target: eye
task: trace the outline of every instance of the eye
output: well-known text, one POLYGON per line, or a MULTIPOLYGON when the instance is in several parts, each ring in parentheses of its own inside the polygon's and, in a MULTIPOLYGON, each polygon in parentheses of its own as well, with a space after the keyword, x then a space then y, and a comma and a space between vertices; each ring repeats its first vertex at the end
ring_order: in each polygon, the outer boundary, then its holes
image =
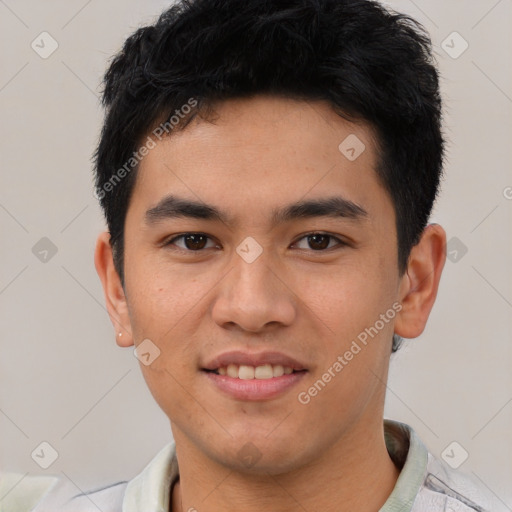
POLYGON ((208 248, 214 247, 217 245, 206 247, 208 240, 212 241, 208 236, 202 233, 185 233, 168 240, 164 245, 166 246, 173 245, 184 251, 191 252, 197 252, 203 249, 208 248), (182 246, 175 242, 179 240, 182 240, 182 246))
MULTIPOLYGON (((314 251, 322 251, 332 248, 331 242, 336 240, 337 244, 333 245, 344 246, 349 245, 337 237, 326 233, 314 232, 316 233, 310 233, 302 237, 299 241, 305 240, 308 247, 297 247, 300 249, 306 249, 310 248, 314 251)), ((298 245, 297 241, 294 245, 298 245)))

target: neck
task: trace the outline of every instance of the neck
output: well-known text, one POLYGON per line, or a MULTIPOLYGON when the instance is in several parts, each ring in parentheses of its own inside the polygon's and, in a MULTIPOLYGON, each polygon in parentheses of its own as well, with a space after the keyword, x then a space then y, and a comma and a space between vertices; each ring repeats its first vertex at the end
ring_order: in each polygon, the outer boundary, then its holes
POLYGON ((203 512, 231 511, 258 512, 290 512, 298 510, 321 510, 325 512, 340 512, 357 510, 361 512, 374 512, 382 507, 394 488, 399 472, 390 458, 385 445, 382 424, 370 433, 366 427, 363 435, 353 432, 348 433, 328 451, 306 465, 289 472, 276 475, 242 473, 214 461, 201 452, 178 430, 174 429, 180 472, 180 480, 174 487, 172 497, 172 512, 198 511, 203 512))

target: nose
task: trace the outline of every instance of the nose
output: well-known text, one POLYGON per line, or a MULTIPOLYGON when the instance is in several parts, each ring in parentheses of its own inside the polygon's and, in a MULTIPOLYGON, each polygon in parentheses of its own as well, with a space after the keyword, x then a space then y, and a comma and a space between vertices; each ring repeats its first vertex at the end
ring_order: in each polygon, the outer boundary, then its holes
POLYGON ((235 254, 233 258, 233 267, 219 284, 218 292, 212 310, 212 318, 219 326, 230 329, 237 328, 251 333, 264 332, 279 326, 288 326, 293 323, 296 313, 296 304, 295 295, 286 282, 286 276, 281 266, 276 264, 266 250, 258 258, 250 263, 235 254))

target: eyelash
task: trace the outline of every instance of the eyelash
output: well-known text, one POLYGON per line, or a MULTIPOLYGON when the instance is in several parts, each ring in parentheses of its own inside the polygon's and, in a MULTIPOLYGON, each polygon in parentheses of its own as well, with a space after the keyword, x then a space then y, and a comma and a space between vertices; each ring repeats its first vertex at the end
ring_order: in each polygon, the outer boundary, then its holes
MULTIPOLYGON (((333 249, 350 245, 338 237, 329 233, 317 231, 307 233, 301 236, 293 245, 297 244, 299 241, 315 235, 325 236, 332 240, 338 242, 336 246, 323 249, 313 250, 315 249, 299 249, 302 250, 306 250, 309 252, 320 253, 324 253, 333 249)), ((204 233, 200 232, 187 232, 180 235, 178 235, 164 242, 162 245, 166 247, 173 245, 176 240, 182 239, 188 235, 201 235, 207 237, 210 241, 211 237, 204 233)), ((176 246, 172 249, 179 252, 188 254, 195 253, 199 253, 211 248, 206 248, 195 250, 186 249, 176 246)))

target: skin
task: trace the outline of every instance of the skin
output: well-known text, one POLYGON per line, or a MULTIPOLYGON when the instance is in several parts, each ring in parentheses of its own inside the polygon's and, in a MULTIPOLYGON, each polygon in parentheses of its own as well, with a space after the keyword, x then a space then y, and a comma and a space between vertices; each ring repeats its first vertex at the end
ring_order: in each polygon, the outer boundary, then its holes
POLYGON ((141 163, 125 223, 125 289, 115 270, 107 231, 98 237, 95 264, 104 288, 107 307, 118 336, 117 343, 125 348, 149 338, 161 351, 159 358, 141 369, 152 395, 169 418, 177 449, 181 477, 172 494, 172 511, 296 511, 376 511, 386 502, 400 474, 387 453, 383 433, 383 408, 393 332, 410 339, 421 335, 434 302, 445 258, 446 232, 438 225, 429 225, 412 251, 406 272, 400 276, 397 265, 397 239, 393 203, 375 173, 377 148, 371 128, 365 123, 353 124, 339 117, 326 103, 261 96, 218 104, 216 122, 193 121, 186 129, 158 142, 141 163), (278 350, 304 363, 308 370, 298 385, 274 399, 254 402, 237 400, 218 391, 201 370, 205 362, 224 351, 237 349, 255 352, 278 350), (368 213, 360 219, 321 217, 298 219, 272 225, 271 210, 300 200, 324 198, 338 195, 359 205, 368 213), (296 395, 312 386, 363 331, 396 303, 403 309, 306 405, 299 402, 296 395), (169 193, 215 206, 231 217, 232 223, 192 218, 167 218, 148 224, 145 213, 169 193), (349 134, 355 134, 367 147, 355 161, 349 161, 337 147, 349 134), (264 250, 256 260, 248 264, 235 250, 248 235, 256 240, 264 250), (205 248, 195 252, 181 238, 166 246, 162 243, 189 231, 208 234, 205 248), (250 441, 256 448, 260 460, 248 468, 239 451, 250 441), (307 234, 322 231, 347 243, 328 238, 328 249, 318 250, 307 234))

